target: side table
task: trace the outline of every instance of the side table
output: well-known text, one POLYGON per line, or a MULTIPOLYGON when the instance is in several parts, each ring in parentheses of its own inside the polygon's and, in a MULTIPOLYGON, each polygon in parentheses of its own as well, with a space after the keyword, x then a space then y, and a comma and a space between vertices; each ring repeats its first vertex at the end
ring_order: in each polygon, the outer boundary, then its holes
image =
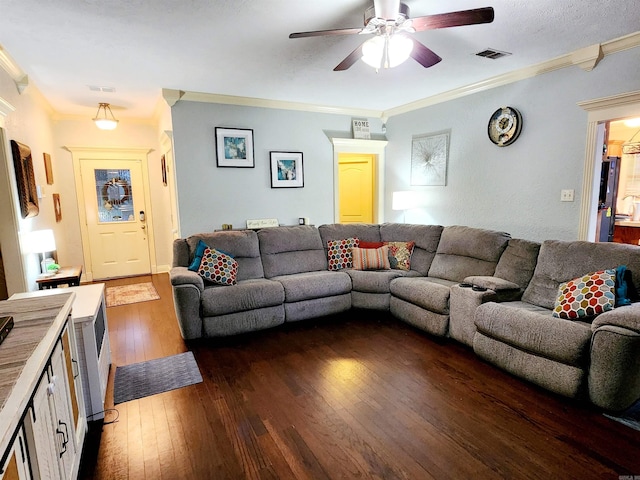
POLYGON ((43 276, 36 279, 39 290, 51 288, 56 288, 60 285, 66 284, 70 286, 79 286, 82 272, 82 266, 73 266, 71 267, 61 267, 57 274, 49 276, 43 276))

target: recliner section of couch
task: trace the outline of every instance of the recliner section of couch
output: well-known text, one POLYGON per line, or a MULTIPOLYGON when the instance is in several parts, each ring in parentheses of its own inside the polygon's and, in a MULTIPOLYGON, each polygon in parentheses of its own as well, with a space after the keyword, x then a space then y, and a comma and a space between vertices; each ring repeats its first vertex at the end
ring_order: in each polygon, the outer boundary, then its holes
POLYGON ((188 340, 203 337, 225 336, 273 327, 285 322, 285 311, 284 307, 285 293, 281 283, 265 278, 257 234, 252 231, 231 231, 193 235, 186 239, 175 239, 173 246, 173 265, 170 275, 176 313, 182 336, 188 340), (188 269, 200 240, 209 246, 231 254, 238 263, 237 285, 230 287, 219 285, 206 284, 198 273, 188 269))
POLYGON ((427 277, 411 278, 399 278, 392 281, 390 287, 391 294, 390 309, 392 314, 406 322, 437 336, 447 336, 449 332, 450 306, 451 288, 470 276, 492 276, 510 238, 507 233, 462 226, 450 226, 444 228, 435 253, 427 271, 427 277))
POLYGON ((490 302, 478 306, 475 312, 475 323, 477 331, 474 336, 473 347, 476 354, 499 367, 549 390, 572 398, 587 398, 596 405, 609 410, 623 410, 640 398, 640 305, 634 304, 614 309, 592 318, 580 320, 566 320, 552 315, 560 284, 594 271, 609 269, 625 264, 632 273, 634 285, 640 285, 640 248, 631 245, 580 241, 544 241, 541 246, 533 276, 520 301, 498 303, 490 302))

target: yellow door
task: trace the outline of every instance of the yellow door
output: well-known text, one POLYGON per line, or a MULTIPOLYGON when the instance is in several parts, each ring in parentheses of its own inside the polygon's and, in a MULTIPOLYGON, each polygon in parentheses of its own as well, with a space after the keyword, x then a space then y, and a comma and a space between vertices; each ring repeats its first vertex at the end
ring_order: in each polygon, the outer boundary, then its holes
POLYGON ((92 272, 94 279, 100 279, 147 274, 151 273, 148 237, 146 230, 146 210, 141 160, 96 160, 80 159, 80 166, 83 188, 92 272))
POLYGON ((358 154, 344 153, 339 155, 338 161, 339 165, 339 223, 355 223, 360 222, 373 223, 374 219, 373 207, 374 203, 374 177, 375 155, 369 154, 358 154))

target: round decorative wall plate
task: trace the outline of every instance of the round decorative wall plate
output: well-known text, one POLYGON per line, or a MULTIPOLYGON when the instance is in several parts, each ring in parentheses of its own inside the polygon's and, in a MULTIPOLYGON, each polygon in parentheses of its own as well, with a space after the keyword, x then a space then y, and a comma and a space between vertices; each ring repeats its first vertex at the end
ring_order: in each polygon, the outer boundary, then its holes
POLYGON ((501 147, 510 145, 517 139, 521 132, 522 126, 522 116, 515 108, 506 106, 498 109, 494 112, 490 118, 488 126, 488 136, 493 143, 501 147))

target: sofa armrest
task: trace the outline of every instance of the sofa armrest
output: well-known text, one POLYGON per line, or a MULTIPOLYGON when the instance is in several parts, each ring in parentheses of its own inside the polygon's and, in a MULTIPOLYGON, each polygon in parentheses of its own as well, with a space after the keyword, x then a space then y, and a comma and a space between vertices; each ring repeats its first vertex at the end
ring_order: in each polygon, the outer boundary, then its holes
POLYGON ((193 285, 197 287, 200 292, 204 291, 204 281, 202 277, 197 273, 190 270, 186 267, 173 267, 170 271, 170 280, 172 286, 185 285, 193 285))
MULTIPOLYGON (((610 324, 604 324, 594 327, 591 344, 588 384, 589 397, 592 403, 606 410, 617 412, 622 411, 628 408, 640 399, 640 332, 610 324)), ((619 316, 616 320, 625 317, 619 316)))
POLYGON ((592 329, 593 331, 605 325, 610 325, 619 327, 630 330, 637 333, 640 333, 640 303, 635 303, 630 305, 619 307, 599 315, 592 321, 592 329))
POLYGON ((501 278, 493 276, 469 276, 464 279, 463 283, 466 283, 493 291, 497 293, 509 291, 520 291, 519 285, 501 278))

